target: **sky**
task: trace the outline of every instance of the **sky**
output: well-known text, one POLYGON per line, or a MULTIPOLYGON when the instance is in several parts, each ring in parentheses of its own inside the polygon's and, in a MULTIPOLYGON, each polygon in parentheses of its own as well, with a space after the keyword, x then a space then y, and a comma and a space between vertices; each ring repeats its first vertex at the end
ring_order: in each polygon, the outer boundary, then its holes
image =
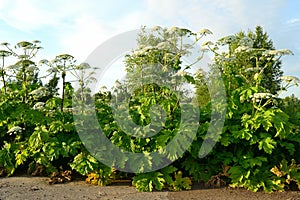
MULTIPOLYGON (((257 25, 261 25, 268 34, 277 49, 285 48, 293 51, 294 55, 282 58, 284 75, 292 75, 300 77, 300 1, 296 0, 185 0, 105 0, 63 0, 50 0, 46 1, 38 0, 0 0, 0 42, 7 42, 14 44, 20 41, 40 40, 44 49, 40 54, 43 58, 51 59, 60 54, 65 53, 71 54, 80 62, 84 62, 90 53, 101 44, 116 35, 139 28, 143 25, 150 27, 157 25, 164 27, 175 26, 184 27, 196 32, 204 28, 210 29, 214 34, 207 39, 214 41, 221 37, 242 31, 254 30, 257 25)), ((293 93, 300 98, 300 88, 292 88, 287 94, 293 93)))

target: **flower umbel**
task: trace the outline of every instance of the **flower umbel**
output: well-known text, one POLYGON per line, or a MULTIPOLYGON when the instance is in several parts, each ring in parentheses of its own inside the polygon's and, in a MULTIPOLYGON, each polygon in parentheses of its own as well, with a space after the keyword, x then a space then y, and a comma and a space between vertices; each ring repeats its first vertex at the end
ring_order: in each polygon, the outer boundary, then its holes
POLYGON ((42 87, 41 87, 37 89, 32 91, 32 92, 29 93, 29 95, 31 95, 35 98, 41 98, 47 95, 47 91, 46 88, 42 87))
POLYGON ((18 133, 19 132, 23 132, 21 131, 25 129, 18 126, 15 126, 13 127, 12 128, 8 130, 7 134, 11 135, 14 134, 18 133))
POLYGON ((45 103, 43 102, 37 102, 33 107, 34 110, 43 110, 45 105, 45 103))
POLYGON ((294 76, 282 76, 279 78, 283 81, 290 83, 296 84, 300 83, 300 79, 294 76))
POLYGON ((249 97, 253 99, 252 100, 266 99, 275 98, 276 96, 270 93, 255 93, 249 97))

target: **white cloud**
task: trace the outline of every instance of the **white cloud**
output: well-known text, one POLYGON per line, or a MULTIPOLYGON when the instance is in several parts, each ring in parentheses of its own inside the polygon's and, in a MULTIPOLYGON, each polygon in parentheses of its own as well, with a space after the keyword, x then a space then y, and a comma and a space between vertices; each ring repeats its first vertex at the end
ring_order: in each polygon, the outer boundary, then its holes
MULTIPOLYGON (((280 0, 269 4, 263 4, 258 1, 246 1, 234 0, 230 1, 220 0, 211 1, 207 0, 200 1, 196 0, 183 1, 177 0, 145 0, 145 4, 144 8, 134 8, 134 1, 127 1, 128 7, 119 8, 117 2, 113 1, 109 3, 82 0, 74 2, 69 0, 65 1, 46 1, 30 0, 26 1, 20 0, 15 0, 13 4, 10 0, 2 0, 0 6, 0 19, 4 20, 9 25, 25 31, 34 31, 40 28, 51 27, 58 32, 52 34, 57 34, 66 49, 71 49, 82 44, 82 48, 85 49, 98 45, 94 43, 102 41, 110 35, 114 35, 127 30, 138 28, 142 25, 182 26, 190 28, 195 31, 205 28, 211 29, 214 33, 215 38, 238 31, 242 28, 251 28, 259 24, 272 26, 278 17, 276 14, 284 0, 280 0), (264 12, 263 16, 260 14, 264 12)), ((122 7, 127 3, 121 3, 122 7)))
POLYGON ((2 0, 0 7, 0 18, 6 23, 11 26, 20 30, 26 31, 30 31, 35 30, 45 25, 50 25, 54 26, 58 24, 61 20, 63 16, 67 14, 66 12, 62 12, 61 8, 57 7, 57 10, 53 10, 51 3, 47 9, 41 7, 39 1, 33 1, 35 0, 27 1, 17 0, 13 3, 8 0, 2 0))
POLYGON ((74 24, 68 26, 67 29, 63 29, 59 30, 60 36, 59 35, 61 45, 63 48, 62 50, 68 53, 73 55, 80 60, 84 60, 88 55, 93 50, 100 44, 110 37, 110 32, 111 34, 112 28, 107 24, 103 23, 99 20, 92 18, 88 16, 82 16, 79 18, 75 19, 74 24))
POLYGON ((256 25, 262 25, 267 32, 277 48, 290 48, 295 54, 294 58, 289 58, 285 64, 291 65, 292 61, 296 65, 284 67, 287 74, 292 73, 300 74, 296 62, 300 59, 300 54, 298 34, 300 30, 300 16, 296 13, 290 14, 285 8, 286 0, 268 1, 263 3, 259 0, 233 0, 229 1, 225 0, 188 0, 184 1, 180 0, 155 0, 133 1, 93 1, 79 0, 75 2, 70 0, 61 1, 57 0, 48 1, 32 0, 22 1, 24 0, 0 0, 0 20, 4 21, 8 26, 16 28, 24 32, 32 32, 37 33, 41 30, 49 30, 46 34, 58 40, 53 46, 57 46, 57 53, 70 53, 76 57, 81 61, 85 59, 88 55, 93 50, 104 41, 117 34, 134 29, 138 29, 142 25, 152 26, 156 25, 165 26, 179 26, 188 28, 195 31, 205 28, 209 29, 215 34, 204 40, 214 40, 228 34, 232 34, 241 30, 254 29, 256 25))
POLYGON ((295 24, 300 22, 300 19, 294 18, 290 19, 287 21, 287 24, 295 24))

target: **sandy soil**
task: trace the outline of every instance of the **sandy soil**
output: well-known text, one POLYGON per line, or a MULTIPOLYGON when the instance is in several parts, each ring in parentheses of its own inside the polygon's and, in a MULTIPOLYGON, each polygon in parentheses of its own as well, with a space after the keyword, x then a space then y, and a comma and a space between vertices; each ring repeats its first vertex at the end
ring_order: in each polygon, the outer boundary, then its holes
POLYGON ((267 194, 262 192, 254 193, 246 190, 225 188, 211 189, 201 189, 195 186, 191 191, 173 192, 169 192, 169 191, 145 193, 137 192, 135 188, 129 185, 131 183, 120 183, 109 186, 102 187, 90 185, 78 180, 63 184, 59 184, 49 185, 48 182, 49 178, 41 177, 28 177, 25 176, 21 177, 0 178, 0 200, 18 200, 20 199, 25 200, 44 199, 48 200, 57 199, 73 199, 71 200, 84 199, 88 200, 97 199, 115 199, 113 200, 122 199, 142 200, 169 199, 210 199, 214 200, 233 199, 237 199, 241 200, 245 199, 250 200, 254 199, 271 200, 300 200, 300 191, 290 191, 281 193, 277 192, 271 194, 267 194))

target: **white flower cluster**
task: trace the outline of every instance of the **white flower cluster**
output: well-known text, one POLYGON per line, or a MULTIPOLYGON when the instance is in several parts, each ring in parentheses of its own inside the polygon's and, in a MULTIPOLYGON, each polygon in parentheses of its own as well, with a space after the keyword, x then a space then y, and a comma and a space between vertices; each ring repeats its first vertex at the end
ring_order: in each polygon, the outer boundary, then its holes
POLYGON ((180 30, 180 28, 176 27, 172 26, 174 27, 170 27, 166 30, 170 33, 174 33, 180 30))
POLYGON ((43 110, 45 105, 45 103, 43 102, 37 102, 33 107, 34 110, 43 110))
POLYGON ((26 70, 28 72, 35 72, 33 71, 37 70, 39 69, 35 66, 29 66, 31 67, 27 67, 26 70))
POLYGON ((37 89, 32 91, 32 92, 29 93, 29 95, 31 95, 35 98, 41 98, 47 95, 47 91, 46 88, 42 87, 41 87, 37 89))
POLYGON ((161 49, 165 50, 166 49, 170 49, 170 45, 169 42, 165 41, 163 42, 161 42, 158 44, 156 46, 157 49, 161 49))
POLYGON ((218 42, 219 43, 222 45, 230 44, 231 43, 236 40, 236 37, 233 35, 228 35, 230 36, 226 36, 220 39, 218 42))
POLYGON ((82 63, 75 68, 78 70, 82 70, 91 68, 91 66, 87 63, 82 63))
POLYGON ((15 70, 19 69, 19 66, 17 65, 8 65, 10 66, 6 66, 5 69, 6 70, 15 70))
POLYGON ((263 53, 264 56, 269 56, 267 55, 276 56, 291 55, 293 55, 293 52, 291 50, 285 49, 281 49, 277 50, 268 50, 263 53))
POLYGON ((195 74, 196 77, 204 77, 205 75, 205 74, 204 70, 200 68, 200 69, 197 70, 195 74))
POLYGON ((199 31, 198 34, 203 35, 213 34, 212 33, 209 29, 203 29, 199 31))
POLYGON ((118 88, 122 86, 121 82, 118 80, 115 81, 115 86, 118 88))
POLYGON ((245 72, 257 72, 259 70, 256 68, 251 67, 246 69, 245 68, 245 72))
POLYGON ((138 55, 136 56, 141 55, 142 55, 149 51, 153 50, 154 49, 156 48, 152 46, 147 46, 143 47, 143 46, 137 50, 136 49, 133 53, 133 55, 138 55))
POLYGON ((183 77, 183 76, 187 75, 187 72, 186 72, 182 70, 179 71, 172 76, 179 76, 183 77))
POLYGON ((174 27, 170 27, 165 31, 170 34, 175 34, 181 36, 182 36, 190 34, 195 34, 193 33, 189 30, 184 28, 174 27))
POLYGON ((47 59, 43 59, 39 61, 39 65, 46 64, 47 64, 48 66, 49 62, 47 59))
POLYGON ((267 99, 271 98, 275 98, 276 96, 270 93, 256 93, 252 95, 249 97, 253 100, 267 99))
POLYGON ((18 55, 19 59, 25 59, 29 58, 29 55, 19 55, 19 57, 18 55))
POLYGON ((214 44, 210 41, 205 41, 207 42, 203 42, 202 44, 203 48, 205 46, 210 46, 214 44))
POLYGON ((23 132, 21 131, 25 129, 18 126, 13 126, 15 127, 10 128, 7 133, 8 134, 10 135, 15 134, 19 132, 23 132))
POLYGON ((290 83, 296 84, 300 83, 300 79, 294 76, 282 76, 279 78, 283 81, 290 83))
POLYGON ((105 86, 101 86, 100 88, 100 92, 106 92, 107 91, 107 87, 105 86))
POLYGON ((237 53, 245 52, 249 52, 252 48, 251 48, 248 46, 240 46, 236 48, 234 52, 237 53))
POLYGON ((219 62, 231 62, 236 60, 236 57, 234 56, 230 56, 229 54, 223 55, 225 54, 221 55, 217 55, 216 57, 216 61, 219 62))

